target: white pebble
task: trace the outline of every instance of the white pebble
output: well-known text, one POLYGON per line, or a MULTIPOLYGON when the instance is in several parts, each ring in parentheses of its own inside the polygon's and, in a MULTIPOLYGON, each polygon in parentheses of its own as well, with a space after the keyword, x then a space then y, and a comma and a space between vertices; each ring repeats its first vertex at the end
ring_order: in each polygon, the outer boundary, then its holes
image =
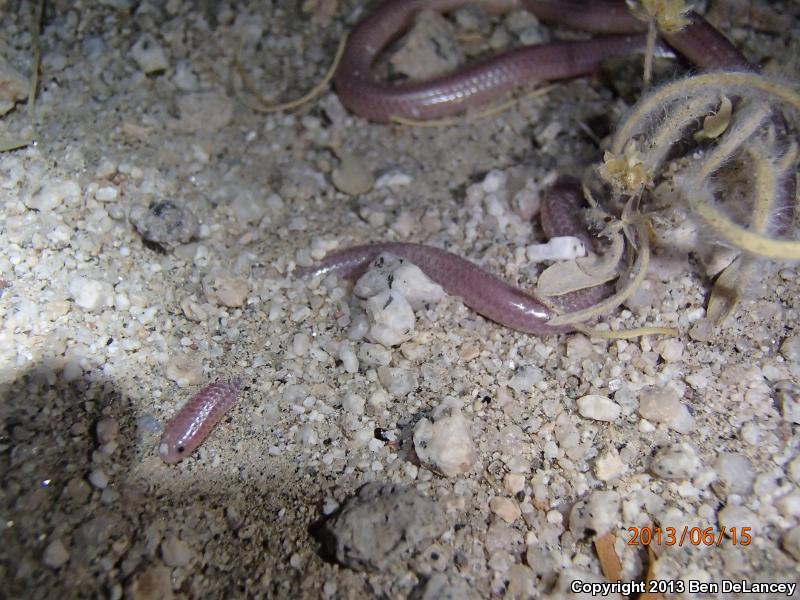
POLYGON ((103 281, 80 277, 76 277, 69 283, 69 291, 76 304, 82 308, 89 311, 94 312, 100 311, 104 308, 113 306, 114 302, 114 290, 110 283, 103 281))
POLYGON ((787 532, 784 536, 781 543, 782 547, 797 561, 800 561, 800 526, 796 526, 787 532))
POLYGON ((389 392, 395 396, 406 396, 417 387, 417 379, 415 374, 407 369, 401 368, 393 368, 386 366, 381 366, 378 370, 378 377, 381 383, 386 389, 389 392))
POLYGON ((558 260, 569 260, 585 256, 587 253, 582 241, 578 238, 569 236, 558 236, 551 238, 545 243, 528 245, 526 248, 526 254, 529 261, 536 262, 558 260))
POLYGON ((795 457, 788 465, 786 470, 787 474, 792 481, 800 485, 800 456, 795 457))
POLYGON ((674 362, 679 361, 682 357, 684 345, 680 340, 673 338, 668 338, 656 344, 655 349, 666 362, 674 362))
POLYGON ((357 358, 366 365, 371 366, 381 366, 388 365, 391 360, 391 352, 383 346, 378 344, 364 343, 359 349, 357 358))
POLYGON ((755 513, 746 507, 739 505, 728 505, 718 512, 718 524, 730 532, 734 527, 737 532, 746 527, 750 529, 751 535, 756 534, 760 527, 760 522, 755 513))
POLYGON ((436 304, 445 296, 445 292, 440 285, 434 282, 420 269, 415 265, 405 262, 392 271, 392 288, 402 294, 416 311, 428 304, 436 304))
POLYGON ((619 478, 627 469, 627 465, 620 457, 618 452, 614 451, 610 451, 598 457, 595 463, 595 473, 598 479, 602 481, 609 481, 619 478))
POLYGON ((670 387, 659 388, 655 387, 646 387, 641 390, 639 400, 639 407, 638 411, 641 416, 649 421, 658 423, 671 421, 679 416, 681 404, 680 401, 680 395, 674 388, 670 387))
POLYGON ((218 305, 229 307, 239 307, 243 306, 249 292, 249 284, 247 280, 233 274, 229 271, 224 269, 215 269, 204 277, 202 283, 203 289, 207 299, 211 302, 218 305))
POLYGON ((507 523, 511 524, 521 516, 521 511, 517 503, 509 498, 501 497, 495 497, 490 500, 489 506, 491 511, 496 514, 507 523))
POLYGON ((292 343, 292 350, 293 354, 299 357, 305 356, 309 349, 310 345, 310 339, 308 335, 304 333, 298 333, 293 336, 292 343))
POLYGON ((699 471, 701 467, 701 462, 694 448, 687 443, 677 443, 670 446, 660 449, 655 456, 651 465, 651 470, 655 475, 664 479, 684 479, 690 477, 699 471))
POLYGON ((131 49, 129 54, 145 74, 153 73, 166 70, 169 65, 163 49, 153 36, 148 33, 143 33, 138 39, 131 49))
POLYGON ((415 427, 413 437, 414 447, 417 455, 421 462, 433 470, 445 476, 450 477, 470 472, 477 457, 477 451, 470 432, 470 425, 459 409, 449 404, 446 398, 441 405, 445 406, 443 411, 436 410, 434 416, 435 422, 424 419, 420 420, 415 427))
POLYGON ((318 435, 313 426, 307 424, 299 427, 295 435, 296 440, 300 443, 307 446, 312 446, 318 444, 318 435))
POLYGON ((101 202, 114 202, 118 197, 118 191, 116 187, 112 186, 103 186, 98 188, 95 192, 95 199, 101 202))
POLYGON ((372 341, 388 347, 398 345, 408 340, 413 336, 415 321, 415 317, 412 307, 403 295, 398 292, 393 290, 380 293, 367 301, 366 310, 371 325, 367 336, 372 341))
POLYGON ((491 170, 486 175, 482 183, 482 187, 485 193, 494 193, 505 187, 507 182, 507 176, 505 172, 497 170, 491 170))
POLYGON ((161 555, 164 562, 167 566, 174 567, 179 567, 188 565, 192 557, 192 553, 187 543, 173 535, 169 535, 161 542, 161 555))
POLYGON ((366 400, 361 396, 354 393, 350 393, 342 400, 342 408, 348 412, 359 415, 364 413, 364 411, 366 400))
POLYGON ((109 481, 109 477, 104 471, 100 469, 96 469, 91 472, 88 477, 89 481, 95 488, 100 489, 104 489, 108 487, 109 481))
POLYGON ((541 368, 534 366, 527 366, 518 369, 508 383, 508 387, 520 394, 528 393, 532 391, 533 386, 544 380, 544 373, 541 368))
POLYGON ((56 569, 64 565, 69 559, 70 554, 68 550, 60 539, 55 539, 48 544, 42 556, 42 560, 45 565, 51 568, 56 569))
POLYGON ((719 480, 725 485, 728 493, 744 495, 748 494, 752 492, 754 479, 756 475, 750 459, 741 454, 733 452, 724 452, 718 456, 714 466, 719 480))
POLYGON ((99 420, 96 426, 96 433, 98 440, 101 444, 105 444, 114 440, 117 436, 119 432, 119 426, 116 420, 110 417, 106 417, 100 420, 99 420))
POLYGON ((800 517, 800 490, 794 490, 794 491, 780 498, 774 503, 776 508, 780 511, 780 513, 786 517, 790 517, 795 518, 800 517))
POLYGON ((577 400, 578 410, 582 417, 602 421, 613 421, 617 419, 621 412, 620 406, 612 400, 604 396, 598 395, 586 395, 577 400))
POLYGON ((358 372, 359 366, 359 361, 355 353, 350 345, 346 343, 341 343, 338 350, 338 357, 341 361, 345 372, 352 374, 358 372))
POLYGON ((574 532, 583 532, 588 529, 594 530, 598 536, 616 527, 620 515, 621 503, 620 493, 613 491, 593 491, 586 500, 576 503, 570 513, 569 522, 570 530, 574 532))
POLYGON ((515 495, 523 490, 525 485, 525 476, 520 473, 508 473, 504 479, 504 487, 509 493, 515 495))

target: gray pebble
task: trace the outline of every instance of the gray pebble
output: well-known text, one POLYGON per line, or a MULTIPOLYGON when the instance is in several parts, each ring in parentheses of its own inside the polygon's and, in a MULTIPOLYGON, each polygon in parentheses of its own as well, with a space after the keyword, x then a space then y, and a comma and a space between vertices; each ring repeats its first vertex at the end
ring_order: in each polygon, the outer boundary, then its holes
POLYGON ((414 489, 388 484, 373 482, 362 487, 357 494, 348 500, 340 512, 325 524, 326 541, 337 561, 355 570, 384 571, 394 564, 407 559, 427 546, 448 528, 444 512, 436 502, 418 494, 414 489))
POLYGON ((192 239, 196 234, 198 226, 198 220, 188 208, 182 207, 169 200, 153 202, 146 207, 141 205, 134 206, 129 213, 129 219, 142 237, 147 241, 168 245, 185 243, 192 239))
POLYGON ((188 565, 192 557, 192 553, 187 543, 173 535, 168 535, 162 542, 160 546, 161 554, 163 560, 166 565, 172 567, 180 567, 188 565))
POLYGON ((43 553, 42 560, 45 565, 51 568, 56 569, 65 564, 69 559, 69 552, 68 550, 60 539, 55 539, 50 542, 43 553))

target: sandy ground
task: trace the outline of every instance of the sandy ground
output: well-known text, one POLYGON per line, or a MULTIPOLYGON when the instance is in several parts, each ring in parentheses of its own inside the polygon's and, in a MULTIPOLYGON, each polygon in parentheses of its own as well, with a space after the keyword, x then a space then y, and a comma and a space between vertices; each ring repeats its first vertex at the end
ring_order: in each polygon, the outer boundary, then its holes
MULTIPOLYGON (((414 384, 406 394, 392 395, 367 359, 348 373, 339 357, 344 345, 359 353, 365 341, 348 339, 350 322, 365 311, 344 283, 294 280, 286 272, 330 248, 386 239, 431 243, 464 255, 507 279, 529 286, 538 268, 525 264, 523 248, 541 235, 538 225, 514 217, 512 198, 521 188, 537 189, 554 171, 578 173, 601 155, 596 141, 608 135, 637 94, 636 65, 618 63, 594 79, 569 82, 491 118, 435 129, 370 124, 345 112, 331 91, 293 114, 263 114, 237 99, 232 74, 238 61, 260 93, 288 99, 308 88, 326 71, 340 35, 364 14, 361 1, 311 0, 301 3, 47 2, 34 144, 0 155, 0 421, 2 425, 0 597, 402 598, 427 590, 437 573, 445 573, 452 598, 464 582, 475 597, 556 598, 570 579, 601 577, 593 542, 598 532, 613 531, 625 581, 643 579, 648 563, 664 581, 800 581, 800 435, 800 339, 797 332, 800 277, 794 266, 765 262, 736 312, 719 328, 703 319, 710 284, 701 248, 657 254, 640 302, 604 318, 613 329, 659 323, 680 329, 675 340, 602 341, 576 335, 540 338, 510 331, 476 316, 453 297, 418 311, 414 338, 387 352, 414 384), (314 535, 318 522, 369 481, 396 482, 436 501, 448 521, 447 531, 381 572, 360 572, 328 561, 314 535), (240 401, 195 455, 176 466, 164 465, 157 453, 160 426, 207 381, 230 375, 246 381, 240 401), (411 440, 415 426, 448 396, 460 402, 477 450, 468 473, 443 478, 418 463, 411 440), (652 523, 665 527, 752 528, 750 545, 725 535, 718 546, 660 545, 652 562, 642 548, 626 544, 630 530, 652 523), (133 209, 166 202, 177 208, 163 241, 146 243, 128 217, 133 209), (341 148, 376 179, 370 192, 352 195, 334 187, 334 170, 341 168, 341 148), (610 423, 581 415, 578 399, 592 395, 613 399, 620 412, 610 423), (494 169, 502 174, 500 218, 482 195, 484 176, 494 169), (657 468, 666 461, 687 471, 670 477, 657 468)), ((800 78, 798 2, 760 4, 717 2, 710 15, 754 59, 789 81, 800 78)), ((0 1, 0 54, 21 74, 31 73, 30 2, 0 1)), ((5 139, 25 134, 27 111, 21 102, 0 121, 5 139)), ((478 17, 482 39, 514 39, 513 24, 478 17)), ((682 67, 665 61, 660 75, 680 74, 682 67)))

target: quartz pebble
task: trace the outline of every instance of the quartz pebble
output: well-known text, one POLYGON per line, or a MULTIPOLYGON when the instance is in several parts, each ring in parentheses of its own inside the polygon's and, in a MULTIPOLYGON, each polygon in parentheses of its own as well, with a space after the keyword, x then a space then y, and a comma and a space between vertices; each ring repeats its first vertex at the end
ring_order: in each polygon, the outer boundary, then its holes
POLYGON ((215 269, 208 274, 203 279, 203 289, 208 301, 218 305, 229 307, 240 307, 244 305, 250 290, 248 281, 245 278, 235 275, 228 271, 223 269, 215 269))
POLYGON ((65 564, 69 560, 70 554, 68 550, 60 539, 55 539, 48 544, 42 556, 42 562, 47 566, 54 569, 57 569, 65 564))
POLYGON ((69 288, 70 294, 77 305, 85 310, 92 312, 97 312, 114 305, 114 290, 110 283, 103 281, 81 277, 76 277, 69 283, 69 288))
POLYGON ((119 432, 119 425, 116 420, 110 417, 106 417, 99 420, 96 426, 96 432, 97 438, 101 445, 115 440, 119 432))
POLYGON ((718 512, 718 521, 720 526, 725 528, 729 532, 733 530, 740 531, 744 528, 750 528, 751 534, 756 534, 760 528, 760 522, 755 513, 745 506, 739 505, 728 505, 718 512))
POLYGON ((691 477, 701 469, 701 462, 694 448, 687 443, 677 443, 661 449, 656 454, 651 465, 651 470, 655 475, 664 479, 683 479, 691 477))
POLYGON ((417 378, 414 372, 404 368, 396 367, 382 366, 378 368, 378 379, 388 392, 397 397, 402 397, 407 395, 417 387, 417 378))
POLYGON ((91 472, 88 478, 90 483, 96 488, 101 489, 105 489, 109 483, 109 479, 107 475, 104 471, 98 469, 91 472))
POLYGON ((585 530, 590 529, 601 535, 615 527, 620 516, 621 500, 620 494, 615 491, 594 491, 586 499, 575 504, 570 514, 569 523, 571 531, 582 535, 585 530))
POLYGON ((184 541, 173 535, 168 535, 162 542, 160 547, 162 559, 167 566, 174 567, 180 567, 188 565, 191 559, 192 554, 188 544, 184 541))
POLYGON ((161 244, 174 245, 188 242, 197 235, 199 222, 192 211, 185 207, 180 206, 171 200, 165 200, 157 202, 151 202, 148 206, 136 205, 129 211, 129 219, 139 233, 145 240, 161 244))
POLYGON ((549 239, 546 243, 528 245, 526 249, 526 254, 529 261, 535 263, 544 261, 565 260, 586 256, 586 249, 579 238, 568 236, 557 236, 549 239))
POLYGON ((388 347, 395 346, 412 338, 414 333, 415 317, 412 307, 403 295, 398 292, 392 290, 382 292, 372 297, 367 301, 366 310, 371 325, 367 335, 370 340, 388 347))
POLYGON ((166 55, 162 47, 152 35, 144 32, 137 40, 130 50, 129 54, 145 74, 150 74, 166 70, 169 65, 166 55))
POLYGON ((620 406, 612 400, 606 397, 598 395, 588 395, 582 397, 577 400, 577 404, 579 412, 583 417, 601 421, 614 421, 619 417, 621 410, 620 406))
POLYGON ((747 495, 753 491, 753 484, 756 475, 750 459, 740 453, 724 452, 719 455, 715 462, 714 467, 718 477, 718 483, 724 485, 724 491, 719 486, 715 487, 715 491, 723 497, 730 493, 731 494, 747 495))
POLYGON ((512 523, 521 516, 521 511, 518 504, 514 501, 508 498, 502 497, 495 497, 490 500, 489 508, 492 512, 496 514, 507 523, 512 523))
POLYGON ((680 415, 680 394, 674 389, 670 387, 659 388, 655 387, 648 387, 642 389, 639 396, 639 407, 638 411, 641 416, 649 421, 659 423, 668 422, 676 418, 680 415))
POLYGON ((415 427, 413 437, 415 451, 421 462, 433 470, 446 476, 451 477, 470 472, 477 457, 477 451, 471 436, 469 423, 461 412, 455 399, 446 398, 433 413, 433 422, 422 418, 415 427))
POLYGON ((800 526, 795 526, 786 533, 784 535, 782 539, 781 544, 785 551, 789 553, 796 561, 800 561, 800 526))
POLYGON ((354 393, 351 393, 346 395, 342 402, 342 408, 346 411, 353 414, 363 414, 366 401, 362 396, 354 393))
POLYGON ((331 552, 341 564, 358 571, 384 571, 394 564, 407 559, 417 552, 425 548, 447 528, 446 518, 440 506, 411 488, 377 482, 365 485, 343 505, 342 510, 326 522, 324 527, 328 534, 331 552))

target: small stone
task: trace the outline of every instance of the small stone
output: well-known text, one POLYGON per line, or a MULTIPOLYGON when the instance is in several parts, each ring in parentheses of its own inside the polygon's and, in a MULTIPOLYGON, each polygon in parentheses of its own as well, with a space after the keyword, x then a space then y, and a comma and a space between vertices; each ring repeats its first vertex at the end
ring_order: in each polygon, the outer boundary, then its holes
POLYGON ((795 518, 800 517, 800 490, 794 490, 794 491, 781 497, 774 503, 776 508, 780 511, 780 513, 786 517, 795 518))
POLYGON ((445 296, 445 292, 440 285, 434 282, 417 266, 409 263, 403 263, 393 270, 391 288, 404 296, 414 310, 418 310, 429 304, 436 304, 445 296))
POLYGON ((419 494, 416 490, 395 485, 372 482, 362 487, 355 496, 349 499, 338 513, 324 525, 329 550, 338 562, 358 571, 384 571, 393 565, 409 558, 417 552, 429 546, 431 542, 446 530, 447 522, 442 508, 435 502, 419 494))
POLYGON ((319 440, 317 432, 315 428, 309 424, 299 427, 295 435, 295 439, 300 443, 306 446, 312 446, 317 444, 319 440))
POLYGON ((403 295, 396 291, 392 290, 382 292, 367 301, 366 310, 371 326, 367 335, 370 340, 388 347, 398 345, 414 336, 415 317, 412 307, 403 295))
POLYGON ((27 78, 18 71, 9 63, 4 58, 0 57, 0 115, 5 114, 13 108, 16 102, 27 98, 28 92, 30 86, 27 78))
POLYGON ((748 495, 752 492, 756 474, 749 458, 741 454, 732 452, 725 452, 718 456, 714 466, 718 477, 718 484, 713 489, 723 498, 728 494, 748 495))
POLYGON ((431 10, 423 10, 416 16, 414 25, 406 36, 400 48, 390 58, 391 65, 398 72, 409 77, 417 79, 426 79, 443 74, 456 68, 461 62, 463 57, 459 45, 454 38, 455 30, 453 25, 441 15, 431 10))
POLYGON ((26 207, 42 212, 48 212, 53 211, 63 204, 65 200, 73 200, 79 198, 81 193, 80 187, 75 181, 69 180, 49 183, 35 191, 33 194, 23 194, 22 200, 26 207))
POLYGON ((91 488, 83 478, 75 477, 68 481, 64 491, 65 494, 69 499, 77 504, 82 504, 87 501, 91 494, 91 488))
POLYGON ((578 411, 583 417, 601 421, 613 421, 617 419, 621 413, 621 409, 619 405, 611 399, 604 396, 596 395, 588 395, 582 397, 577 400, 578 411))
POLYGON ((85 310, 92 312, 98 312, 114 305, 114 290, 111 284, 103 281, 81 277, 74 277, 69 284, 69 291, 76 304, 85 310))
POLYGON ((514 564, 508 570, 505 575, 505 580, 507 581, 505 598, 514 599, 532 598, 536 596, 537 579, 532 569, 526 565, 518 564, 514 564))
POLYGON ((656 344, 655 349, 664 360, 670 363, 679 361, 682 357, 684 345, 680 340, 673 338, 668 338, 656 344))
POLYGON ((340 191, 352 196, 356 196, 365 194, 371 190, 374 184, 374 176, 361 159, 337 147, 336 153, 340 161, 338 167, 333 170, 332 175, 332 180, 335 187, 340 191))
POLYGON ((173 535, 169 535, 160 543, 161 555, 164 562, 167 566, 174 567, 182 567, 188 565, 192 557, 192 553, 187 543, 173 535))
POLYGON ((785 338, 780 347, 780 352, 787 361, 796 362, 800 362, 800 335, 796 335, 785 338))
POLYGON ((729 531, 735 530, 740 532, 742 528, 749 528, 751 535, 756 534, 760 528, 760 522, 754 512, 744 506, 738 505, 728 505, 718 512, 718 518, 719 525, 729 531))
POLYGON ((689 478, 698 472, 702 466, 700 460, 692 446, 687 443, 677 443, 670 446, 660 449, 655 456, 651 465, 651 470, 655 475, 664 479, 682 479, 689 478))
POLYGON ((119 194, 118 190, 115 186, 107 185, 96 188, 98 189, 95 192, 95 199, 100 202, 113 202, 117 200, 119 194))
POLYGON ((656 388, 658 387, 646 387, 641 390, 639 397, 639 407, 638 411, 641 416, 649 421, 659 423, 672 421, 680 416, 680 395, 674 388, 670 387, 656 388))
POLYGON ((541 368, 534 366, 526 366, 517 369, 513 376, 508 382, 508 386, 519 394, 530 393, 534 385, 544 380, 544 373, 541 368))
POLYGON ((525 475, 520 473, 508 473, 504 479, 504 486, 507 492, 513 495, 515 495, 524 490, 525 484, 525 475))
POLYGON ((791 529, 783 536, 781 544, 785 551, 789 553, 796 561, 800 561, 800 526, 796 526, 791 529))
POLYGON ((42 562, 47 566, 53 569, 57 569, 64 565, 69 559, 70 554, 68 550, 60 539, 55 539, 50 542, 46 548, 42 556, 42 562))
POLYGON ((110 417, 106 417, 99 420, 96 426, 96 433, 99 444, 105 444, 114 440, 117 436, 119 432, 119 425, 116 420, 110 417))
POLYGON ((368 366, 381 366, 388 365, 391 360, 391 352, 383 346, 378 344, 365 343, 359 348, 358 355, 358 359, 368 366))
POLYGON ((491 511, 496 514, 506 522, 510 524, 512 523, 521 516, 521 511, 518 504, 514 501, 508 498, 502 497, 495 497, 490 500, 489 506, 491 511))
POLYGON ((800 485, 800 456, 796 456, 788 465, 786 471, 789 478, 796 484, 800 485))
POLYGON ((570 513, 569 522, 570 531, 583 535, 586 530, 594 530, 599 536, 616 527, 619 518, 621 505, 621 498, 619 493, 614 491, 593 491, 586 500, 577 502, 570 513))
POLYGON ((386 390, 395 396, 400 397, 406 396, 417 387, 417 376, 411 371, 404 368, 394 368, 387 366, 382 366, 378 368, 378 376, 379 380, 386 390))
POLYGON ((179 244, 187 243, 197 235, 199 222, 194 214, 187 207, 182 207, 170 200, 166 200, 158 202, 151 202, 148 206, 138 205, 132 207, 129 213, 129 219, 141 236, 148 241, 173 246, 179 244))
POLYGON ((342 408, 348 412, 359 415, 363 414, 366 402, 365 398, 355 393, 350 393, 342 400, 342 408))
POLYGON ((229 271, 222 269, 215 269, 203 278, 203 289, 207 299, 215 304, 228 307, 239 307, 243 306, 250 291, 249 283, 246 279, 233 274, 229 271))
POLYGON ((132 580, 127 590, 127 597, 131 600, 172 600, 173 596, 171 577, 171 569, 165 566, 157 565, 153 565, 136 574, 132 580))
POLYGON ((179 95, 175 100, 180 120, 174 125, 179 131, 187 133, 211 133, 221 130, 230 124, 233 119, 235 107, 235 101, 219 89, 179 95))
POLYGON ((295 355, 300 357, 305 356, 309 349, 310 345, 310 339, 308 335, 304 333, 296 333, 292 339, 292 353, 295 355))
POLYGON ((101 489, 105 489, 109 483, 109 479, 107 474, 103 470, 97 469, 89 474, 88 478, 90 483, 96 488, 101 489))
POLYGON ((619 454, 616 450, 612 450, 605 453, 597 458, 595 465, 595 475, 602 481, 610 481, 616 479, 624 473, 627 469, 627 464, 620 458, 619 454))
POLYGON ((164 50, 152 35, 148 33, 143 33, 130 50, 129 54, 145 74, 150 74, 166 70, 169 65, 164 50))
POLYGON ((422 418, 415 427, 413 437, 414 447, 419 460, 431 469, 445 476, 451 477, 470 472, 477 457, 477 450, 471 436, 469 423, 458 408, 446 398, 434 413, 434 422, 422 418))
POLYGON ((415 591, 409 600, 477 600, 479 596, 468 582, 463 578, 457 574, 451 573, 436 573, 418 590, 415 591))

